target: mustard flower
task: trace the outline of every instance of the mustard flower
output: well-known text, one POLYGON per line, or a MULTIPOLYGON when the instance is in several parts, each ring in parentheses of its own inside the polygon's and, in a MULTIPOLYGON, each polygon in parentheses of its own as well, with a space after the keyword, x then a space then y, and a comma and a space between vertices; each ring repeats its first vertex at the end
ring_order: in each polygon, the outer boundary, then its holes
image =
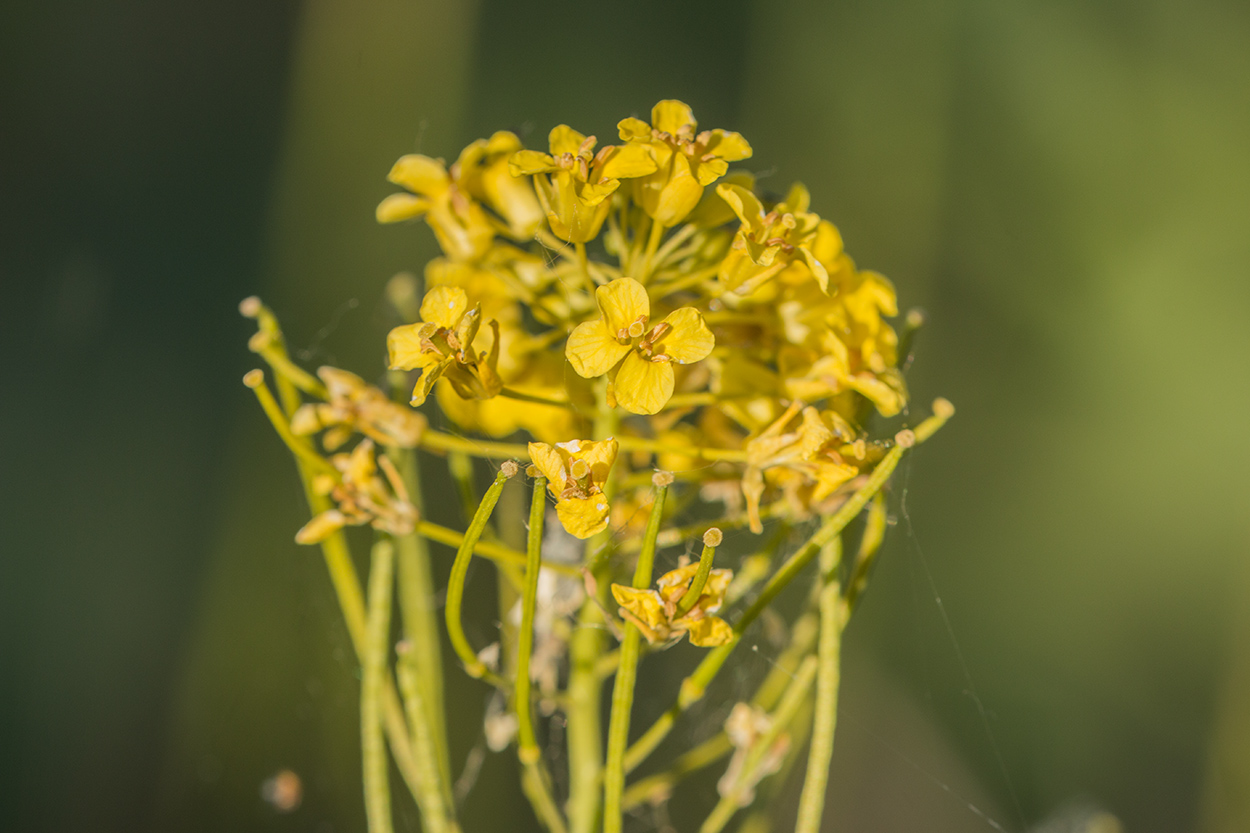
POLYGON ((661 643, 688 633, 691 644, 701 647, 711 647, 725 644, 733 638, 732 628, 722 619, 713 615, 722 605, 733 575, 732 570, 718 568, 711 571, 698 599, 688 611, 678 611, 678 603, 690 587, 699 566, 696 562, 666 573, 656 581, 656 589, 639 589, 617 584, 610 585, 612 593, 620 607, 620 614, 636 625, 650 643, 661 643))
POLYGON ((747 466, 742 479, 742 489, 745 496, 751 530, 757 534, 763 530, 760 514, 760 501, 765 489, 765 473, 777 469, 791 476, 799 484, 811 487, 809 503, 820 503, 860 473, 858 468, 845 462, 834 446, 850 443, 854 437, 854 431, 846 421, 833 412, 823 415, 816 409, 795 401, 778 419, 746 443, 747 466), (801 411, 800 425, 788 430, 788 426, 801 411))
POLYGON ((716 341, 700 313, 691 306, 678 309, 653 326, 649 326, 650 302, 644 287, 632 278, 620 278, 598 288, 594 294, 601 314, 598 319, 580 324, 570 333, 565 352, 575 371, 584 378, 598 377, 619 366, 614 379, 614 392, 618 403, 629 412, 637 414, 654 414, 660 411, 672 396, 676 378, 671 363, 688 364, 700 361, 710 354, 716 341))
POLYGON ((702 198, 705 187, 726 174, 729 163, 749 158, 752 154, 752 148, 740 134, 719 129, 697 133, 697 123, 689 106, 677 100, 664 100, 653 106, 650 124, 633 117, 622 120, 618 125, 620 138, 631 146, 646 148, 655 162, 655 171, 634 181, 634 198, 654 221, 665 227, 675 226, 686 218, 702 198))
POLYGON ((796 257, 801 257, 823 288, 828 283, 828 272, 812 250, 820 225, 820 217, 807 211, 811 199, 802 184, 793 186, 785 201, 766 212, 762 202, 749 190, 733 184, 722 184, 717 187, 717 192, 737 216, 741 224, 734 238, 730 252, 719 268, 718 277, 725 288, 741 295, 748 294, 781 271, 796 257))
POLYGON ((411 402, 415 407, 423 404, 438 378, 446 378, 463 398, 485 399, 497 395, 503 387, 496 369, 499 357, 500 337, 498 322, 492 320, 493 342, 489 353, 474 353, 473 344, 481 323, 480 306, 470 310, 466 291, 457 287, 438 286, 430 290, 422 301, 420 322, 395 328, 389 333, 387 341, 390 370, 421 370, 422 374, 414 388, 411 402))
POLYGON ((488 139, 479 139, 467 146, 461 153, 452 170, 452 176, 468 194, 482 202, 505 220, 504 231, 516 240, 531 240, 543 221, 544 213, 529 181, 524 177, 513 176, 510 169, 510 158, 522 148, 520 140, 510 131, 498 131, 488 139))
POLYGON ((328 476, 317 477, 313 487, 321 494, 331 496, 337 507, 322 512, 312 518, 296 535, 295 542, 303 544, 319 543, 346 525, 360 526, 368 523, 378 530, 395 535, 404 535, 413 531, 417 516, 399 473, 385 456, 375 457, 374 442, 365 438, 348 454, 336 454, 329 460, 341 475, 337 482, 328 476), (378 476, 379 466, 385 478, 378 476))
POLYGON ((323 365, 316 372, 328 390, 328 401, 323 403, 305 403, 292 415, 291 428, 296 435, 309 435, 328 428, 321 441, 328 452, 343 446, 355 430, 384 445, 406 448, 415 447, 427 426, 425 416, 392 402, 380 389, 366 383, 362 378, 348 371, 323 365))
POLYGON ((544 443, 530 443, 528 447, 532 462, 548 481, 548 488, 557 501, 556 508, 559 519, 568 532, 578 538, 589 538, 605 529, 608 523, 609 507, 603 488, 617 455, 618 443, 614 438, 600 441, 573 440, 552 445, 544 443))
POLYGON ((511 158, 510 169, 513 176, 532 175, 552 232, 561 239, 574 243, 584 243, 596 237, 612 204, 609 199, 619 186, 621 179, 645 175, 655 171, 655 163, 643 147, 628 145, 622 147, 607 145, 594 154, 595 136, 586 137, 566 125, 559 125, 549 133, 549 154, 531 150, 520 150, 511 158))
POLYGON ((458 187, 441 161, 417 154, 409 154, 400 158, 389 173, 388 180, 407 189, 410 193, 397 193, 386 197, 376 208, 376 219, 382 223, 391 223, 424 217, 434 232, 440 246, 449 258, 460 261, 476 260, 487 252, 496 232, 482 206, 458 187))

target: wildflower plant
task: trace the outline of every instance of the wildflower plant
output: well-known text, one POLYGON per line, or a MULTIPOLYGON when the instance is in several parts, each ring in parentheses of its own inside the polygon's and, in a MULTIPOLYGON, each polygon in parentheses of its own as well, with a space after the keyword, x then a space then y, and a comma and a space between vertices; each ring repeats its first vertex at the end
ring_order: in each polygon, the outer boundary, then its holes
POLYGON ((647 120, 624 118, 610 145, 560 124, 542 149, 527 149, 507 131, 468 145, 453 165, 417 154, 400 158, 388 178, 402 189, 377 206, 379 222, 424 221, 443 252, 425 268, 425 286, 397 276, 388 293, 404 322, 387 339, 389 391, 333 366, 309 372, 291 361, 274 314, 254 297, 240 307, 259 327, 249 346, 269 364, 274 389, 257 369, 244 378, 294 457, 313 513, 295 540, 321 546, 362 670, 360 714, 366 806, 370 831, 390 831, 392 760, 431 833, 458 830, 451 750, 443 705, 442 629, 466 672, 496 693, 486 717, 492 749, 516 748, 522 787, 539 821, 553 833, 617 833, 625 823, 641 827, 693 771, 719 767, 718 798, 701 830, 714 833, 749 812, 754 831, 773 820, 759 806, 803 757, 806 765, 796 831, 818 830, 835 729, 840 637, 863 592, 887 526, 884 490, 903 456, 954 413, 944 399, 910 427, 903 361, 920 317, 909 313, 901 335, 888 320, 899 313, 894 288, 884 276, 856 268, 835 225, 812 211, 808 191, 796 183, 782 199, 757 189, 750 170, 729 167, 749 159, 753 148, 737 132, 699 129, 689 106, 662 100, 647 120), (785 631, 776 661, 752 693, 739 690, 719 713, 729 715, 693 747, 671 742, 671 731, 705 702, 724 669, 744 662, 739 645, 768 610, 785 631), (418 451, 444 459, 466 502, 464 531, 433 523, 423 511, 418 451), (686 639, 690 667, 670 705, 642 726, 635 725, 635 693, 667 690, 646 677, 646 657, 686 639), (500 609, 483 627, 499 633, 493 645, 473 644, 463 622, 468 567, 475 557, 498 566, 500 609), (354 567, 344 527, 371 526, 375 542, 364 586, 354 567), (456 549, 446 584, 438 583, 429 541, 456 549), (478 496, 474 459, 495 464, 493 481, 478 496), (811 570, 810 591, 778 598, 811 570), (392 599, 398 597, 400 642, 392 644, 392 599), (511 498, 524 482, 530 503, 511 498))

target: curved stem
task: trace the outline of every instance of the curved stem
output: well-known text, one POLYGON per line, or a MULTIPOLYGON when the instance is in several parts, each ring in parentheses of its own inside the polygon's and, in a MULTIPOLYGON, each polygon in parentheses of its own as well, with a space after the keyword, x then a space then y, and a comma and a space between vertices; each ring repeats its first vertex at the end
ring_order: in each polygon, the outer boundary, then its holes
POLYGON ((698 569, 688 589, 678 602, 673 618, 679 619, 692 609, 699 599, 711 571, 716 548, 705 544, 701 555, 698 569))
MULTIPOLYGON (((608 733, 607 754, 604 777, 604 833, 620 833, 622 822, 621 807, 625 776, 624 757, 628 743, 628 738, 642 634, 634 623, 627 621, 614 685, 608 733)), ((646 589, 651 584, 656 544, 668 487, 664 484, 658 486, 635 571, 632 586, 637 589, 646 589)))
POLYGON ((469 644, 462 625, 461 612, 466 574, 476 545, 498 500, 504 484, 515 470, 514 466, 504 465, 482 499, 465 534, 453 564, 448 584, 445 608, 445 617, 451 643, 470 676, 483 679, 497 687, 506 688, 506 682, 486 667, 469 644))

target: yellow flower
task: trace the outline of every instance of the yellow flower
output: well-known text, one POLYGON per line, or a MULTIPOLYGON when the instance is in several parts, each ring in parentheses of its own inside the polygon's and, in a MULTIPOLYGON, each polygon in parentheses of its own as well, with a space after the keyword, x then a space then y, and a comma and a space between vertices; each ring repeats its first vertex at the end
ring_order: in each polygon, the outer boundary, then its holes
POLYGON ((481 257, 489 248, 496 232, 483 208, 456 185, 441 161, 417 154, 400 157, 389 173, 388 180, 407 189, 410 193, 399 193, 388 196, 377 206, 376 215, 378 222, 391 223, 424 217, 434 232, 440 246, 446 255, 454 260, 469 261, 481 257))
POLYGON ((602 489, 617 455, 618 443, 613 437, 602 441, 573 440, 553 445, 542 443, 530 443, 528 447, 531 459, 540 472, 548 479, 548 488, 557 501, 556 508, 561 523, 570 534, 583 539, 593 536, 608 527, 609 505, 602 489))
POLYGON ((408 448, 415 447, 428 424, 423 415, 393 402, 379 389, 366 383, 362 378, 348 371, 324 365, 316 371, 328 391, 328 401, 323 403, 305 403, 292 415, 291 430, 298 435, 308 435, 329 428, 321 440, 327 451, 334 451, 345 443, 355 430, 384 445, 408 448))
POLYGON ((751 530, 758 534, 763 529, 759 511, 761 498, 765 489, 765 473, 774 468, 797 477, 796 483, 811 488, 808 503, 820 503, 860 473, 857 467, 846 463, 834 446, 848 444, 854 439, 854 431, 844 419, 833 413, 822 414, 813 407, 805 407, 796 400, 779 418, 746 444, 747 465, 742 482, 751 530), (792 429, 786 429, 801 411, 800 425, 792 429))
POLYGON ((716 341, 699 312, 690 306, 671 313, 659 323, 649 327, 650 304, 645 288, 632 278, 620 278, 598 288, 595 296, 601 313, 600 319, 579 324, 568 337, 566 354, 575 371, 584 378, 598 377, 619 366, 613 383, 617 403, 634 414, 654 414, 660 411, 672 396, 676 378, 671 363, 686 364, 701 361, 711 353, 716 341))
POLYGON ((426 293, 420 312, 422 322, 395 328, 388 334, 389 367, 393 370, 421 370, 422 374, 413 390, 412 405, 422 405, 438 379, 445 377, 462 397, 480 399, 496 396, 503 387, 496 370, 499 356, 500 338, 498 322, 492 320, 493 341, 489 354, 473 352, 473 343, 481 323, 480 305, 470 311, 466 292, 458 287, 438 286, 426 293))
POLYGON ((812 249, 820 227, 820 217, 807 211, 811 199, 803 185, 794 185, 785 201, 766 212, 762 203, 753 193, 737 185, 721 184, 716 190, 741 221, 730 252, 719 269, 718 276, 725 288, 741 295, 748 294, 777 274, 797 257, 801 257, 823 287, 827 284, 828 274, 825 267, 816 257, 812 249))
POLYGON ((320 494, 327 494, 336 502, 336 508, 324 511, 313 518, 296 534, 296 543, 311 544, 322 541, 344 526, 371 524, 375 529, 395 535, 405 535, 413 531, 417 515, 398 472, 385 456, 375 458, 373 441, 366 439, 360 442, 350 454, 336 454, 329 460, 341 474, 337 482, 328 476, 320 476, 313 484, 320 494), (379 466, 385 476, 385 480, 377 474, 379 466))
POLYGON ((586 137, 566 125, 559 125, 549 133, 550 155, 528 149, 519 151, 511 157, 510 170, 513 176, 532 175, 552 232, 568 242, 585 243, 597 236, 611 206, 609 198, 618 189, 621 179, 642 176, 655 171, 655 163, 644 147, 633 145, 621 147, 607 145, 592 155, 596 142, 595 136, 586 137))
POLYGON ((529 181, 523 177, 514 176, 510 170, 509 160, 522 146, 520 140, 510 131, 498 131, 488 139, 479 139, 467 146, 462 152, 452 170, 452 176, 467 193, 486 204, 506 221, 505 232, 518 241, 532 239, 542 222, 544 213, 529 181))
POLYGON ((638 589, 617 584, 610 585, 612 593, 620 607, 620 614, 636 625, 650 643, 661 643, 688 633, 691 643, 702 648, 726 644, 733 636, 732 628, 722 619, 713 615, 722 605, 733 574, 730 569, 712 569, 698 599, 687 612, 678 611, 678 602, 690 587, 699 566, 697 562, 666 573, 657 580, 655 589, 638 589))
POLYGON ((748 158, 752 155, 752 148, 740 134, 719 129, 697 133, 697 123, 690 108, 678 100, 665 100, 656 104, 652 111, 650 124, 633 117, 622 120, 618 125, 620 138, 631 146, 646 148, 655 162, 655 171, 634 181, 635 199, 652 219, 664 227, 678 225, 700 202, 705 187, 726 174, 728 163, 748 158))

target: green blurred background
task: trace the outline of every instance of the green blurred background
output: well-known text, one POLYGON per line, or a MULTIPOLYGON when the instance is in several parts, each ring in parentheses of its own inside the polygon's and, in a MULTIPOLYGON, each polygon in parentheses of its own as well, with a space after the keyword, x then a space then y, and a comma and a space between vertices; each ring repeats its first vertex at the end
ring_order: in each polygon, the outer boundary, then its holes
MULTIPOLYGON (((910 377, 918 403, 946 394, 959 415, 903 468, 891 496, 896 523, 869 596, 849 632, 829 831, 1060 830, 1102 807, 1134 831, 1250 831, 1250 477, 1250 7, 1243 2, 924 2, 514 3, 66 0, 0 10, 0 519, 0 829, 15 830, 362 830, 354 661, 319 558, 290 541, 305 515, 291 465, 238 378, 254 365, 235 303, 256 291, 276 306, 304 360, 379 373, 388 318, 380 290, 396 270, 419 270, 434 248, 425 228, 377 228, 372 217, 391 161, 408 151, 453 158, 466 141, 509 127, 537 146, 558 121, 607 138, 618 120, 669 96, 689 101, 703 124, 741 130, 757 149, 751 165, 775 191, 801 178, 860 264, 883 271, 929 318, 910 377), (303 806, 282 816, 260 799, 260 783, 286 766, 304 779, 303 806)), ((467 831, 530 829, 506 754, 488 757, 464 816, 467 831)), ((457 762, 479 741, 482 687, 449 674, 457 762)), ((399 829, 416 830, 415 811, 404 804, 399 829)))

